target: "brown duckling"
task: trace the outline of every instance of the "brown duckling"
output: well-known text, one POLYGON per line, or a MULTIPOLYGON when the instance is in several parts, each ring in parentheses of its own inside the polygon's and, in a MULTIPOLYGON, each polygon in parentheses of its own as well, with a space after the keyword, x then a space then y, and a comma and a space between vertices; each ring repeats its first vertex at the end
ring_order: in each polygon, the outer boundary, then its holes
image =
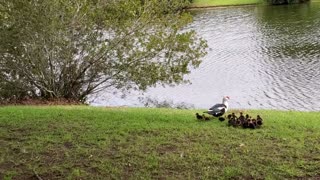
POLYGON ((256 119, 252 119, 252 123, 256 126, 257 126, 257 122, 256 119))
POLYGON ((198 120, 202 120, 203 119, 203 115, 202 117, 199 113, 196 113, 196 117, 198 120))
POLYGON ((232 113, 232 118, 237 119, 238 117, 234 114, 236 113, 232 113))
POLYGON ((222 121, 220 122, 225 121, 225 118, 223 117, 219 117, 219 121, 222 121))
POLYGON ((204 113, 202 116, 204 120, 208 121, 209 119, 210 121, 210 118, 205 116, 204 113))
POLYGON ((235 123, 236 123, 236 126, 241 126, 242 124, 242 122, 238 119, 240 118, 238 118, 235 123))
POLYGON ((240 114, 240 115, 238 119, 241 121, 241 125, 245 120, 245 117, 241 111, 240 114))
POLYGON ((256 127, 254 123, 253 124, 253 120, 250 119, 248 122, 248 128, 255 129, 256 127))
POLYGON ((262 119, 259 114, 258 116, 257 114, 257 125, 260 126, 263 124, 262 119))

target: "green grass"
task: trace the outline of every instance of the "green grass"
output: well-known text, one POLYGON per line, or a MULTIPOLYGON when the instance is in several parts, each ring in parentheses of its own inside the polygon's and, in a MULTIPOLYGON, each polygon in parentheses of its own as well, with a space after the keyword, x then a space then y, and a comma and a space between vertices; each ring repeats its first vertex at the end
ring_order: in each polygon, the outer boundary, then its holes
POLYGON ((223 6, 238 5, 242 5, 257 4, 261 4, 265 2, 262 0, 193 0, 191 7, 204 7, 219 6, 223 6))
POLYGON ((23 107, 0 107, 0 179, 30 179, 39 177, 45 179, 235 179, 275 179, 308 178, 315 179, 320 178, 320 112, 304 112, 255 110, 245 111, 253 116, 259 114, 264 118, 264 125, 259 129, 254 130, 228 127, 226 122, 215 120, 200 122, 195 119, 194 113, 202 110, 149 109, 145 108, 99 108, 83 106, 23 107))

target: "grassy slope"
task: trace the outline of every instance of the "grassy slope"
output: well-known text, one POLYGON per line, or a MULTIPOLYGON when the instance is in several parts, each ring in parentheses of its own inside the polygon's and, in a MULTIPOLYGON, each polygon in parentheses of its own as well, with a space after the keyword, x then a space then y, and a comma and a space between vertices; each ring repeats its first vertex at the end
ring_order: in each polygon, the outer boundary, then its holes
POLYGON ((93 179, 114 178, 131 179, 156 178, 189 179, 246 178, 267 178, 276 179, 303 177, 320 178, 320 112, 251 111, 245 112, 253 115, 260 114, 264 119, 264 124, 262 128, 254 130, 228 127, 226 122, 220 122, 216 120, 205 122, 200 122, 195 119, 194 114, 197 110, 150 109, 142 108, 98 108, 78 106, 54 107, 32 107, 0 107, 0 179, 24 179, 40 177, 46 179, 59 179, 72 178, 93 179))
POLYGON ((235 5, 239 5, 256 4, 260 4, 264 2, 263 0, 193 0, 191 7, 201 7, 216 6, 220 6, 235 5))

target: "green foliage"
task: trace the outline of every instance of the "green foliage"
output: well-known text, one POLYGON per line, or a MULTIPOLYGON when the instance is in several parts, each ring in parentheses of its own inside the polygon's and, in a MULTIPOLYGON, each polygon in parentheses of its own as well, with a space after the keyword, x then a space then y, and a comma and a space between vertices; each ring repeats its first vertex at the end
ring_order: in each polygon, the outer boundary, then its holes
POLYGON ((181 30, 192 21, 191 16, 183 10, 189 3, 185 0, 154 0, 148 1, 134 0, 130 1, 124 0, 113 1, 101 0, 72 0, 68 1, 62 0, 32 0, 28 1, 22 0, 0 0, 0 100, 19 99, 27 97, 60 98, 84 100, 88 95, 107 88, 128 89, 134 88, 144 90, 148 87, 158 84, 175 84, 185 82, 184 75, 190 72, 190 68, 197 68, 201 62, 200 58, 205 55, 206 42, 197 37, 195 31, 181 30))

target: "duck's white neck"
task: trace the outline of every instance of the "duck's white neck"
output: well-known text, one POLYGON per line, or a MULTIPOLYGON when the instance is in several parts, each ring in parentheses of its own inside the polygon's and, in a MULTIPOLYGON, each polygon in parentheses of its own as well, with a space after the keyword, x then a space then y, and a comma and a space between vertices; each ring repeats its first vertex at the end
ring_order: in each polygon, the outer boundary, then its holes
POLYGON ((225 99, 224 98, 222 103, 227 107, 228 110, 228 101, 225 99))

